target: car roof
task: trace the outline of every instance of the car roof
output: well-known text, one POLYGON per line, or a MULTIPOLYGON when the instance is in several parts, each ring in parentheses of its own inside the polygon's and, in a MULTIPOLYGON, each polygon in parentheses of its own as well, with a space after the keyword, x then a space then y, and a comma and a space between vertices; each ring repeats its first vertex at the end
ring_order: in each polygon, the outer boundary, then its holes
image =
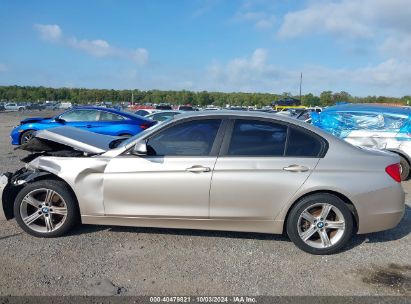
POLYGON ((411 108, 409 107, 390 106, 386 105, 370 104, 343 104, 339 105, 333 106, 323 109, 322 113, 333 112, 368 112, 389 113, 394 114, 411 115, 411 108))
POLYGON ((170 122, 170 123, 189 118, 203 118, 225 118, 229 117, 236 118, 265 119, 275 120, 278 121, 295 125, 305 128, 314 132, 328 139, 332 136, 328 133, 317 127, 303 121, 283 115, 279 115, 276 113, 270 113, 254 111, 247 111, 225 110, 217 110, 215 111, 202 111, 184 112, 174 117, 170 122))
POLYGON ((111 113, 123 116, 134 120, 136 119, 141 120, 145 120, 149 121, 148 119, 141 116, 130 113, 117 110, 112 108, 108 108, 93 106, 77 106, 72 108, 73 109, 80 109, 93 110, 97 110, 111 113))

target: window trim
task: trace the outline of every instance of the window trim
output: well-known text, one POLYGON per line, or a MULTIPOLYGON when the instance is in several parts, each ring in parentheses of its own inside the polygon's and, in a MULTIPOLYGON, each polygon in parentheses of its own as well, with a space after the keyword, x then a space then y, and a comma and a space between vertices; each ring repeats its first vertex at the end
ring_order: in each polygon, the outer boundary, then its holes
POLYGON ((291 123, 273 119, 258 117, 233 117, 228 119, 229 123, 222 143, 221 146, 218 157, 229 158, 244 158, 242 157, 266 158, 324 158, 328 150, 329 145, 327 140, 321 136, 312 131, 300 126, 291 123), (262 122, 279 124, 287 127, 287 131, 286 138, 283 155, 229 155, 228 151, 232 136, 234 128, 235 122, 239 120, 258 121, 262 122), (288 149, 289 138, 290 134, 290 127, 312 136, 318 139, 322 146, 317 156, 287 156, 286 153, 288 149))

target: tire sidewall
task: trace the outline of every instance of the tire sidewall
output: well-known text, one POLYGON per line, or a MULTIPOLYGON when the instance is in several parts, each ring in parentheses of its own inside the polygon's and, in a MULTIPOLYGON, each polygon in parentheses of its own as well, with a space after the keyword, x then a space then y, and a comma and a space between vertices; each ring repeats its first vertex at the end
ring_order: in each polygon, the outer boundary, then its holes
POLYGON ((400 164, 402 169, 401 176, 401 180, 403 181, 407 180, 410 172, 410 166, 408 162, 403 156, 399 155, 400 157, 400 164))
POLYGON ((330 194, 314 194, 306 197, 297 202, 296 204, 290 212, 287 221, 287 234, 297 247, 310 254, 321 255, 333 254, 341 250, 346 244, 352 236, 354 223, 352 214, 346 203, 337 196, 330 194), (336 244, 326 248, 314 248, 305 243, 300 237, 298 233, 297 224, 299 217, 304 210, 310 206, 318 203, 327 203, 339 209, 344 216, 345 224, 344 234, 336 244))
POLYGON ((78 211, 77 204, 71 193, 65 183, 58 181, 43 180, 27 184, 18 194, 14 202, 14 214, 17 222, 22 229, 29 234, 38 237, 48 238, 61 236, 67 233, 78 221, 78 211), (66 219, 62 226, 55 231, 43 233, 35 231, 31 229, 24 223, 20 213, 20 206, 25 196, 32 191, 41 188, 50 189, 58 193, 64 200, 66 204, 67 208, 67 214, 66 219))

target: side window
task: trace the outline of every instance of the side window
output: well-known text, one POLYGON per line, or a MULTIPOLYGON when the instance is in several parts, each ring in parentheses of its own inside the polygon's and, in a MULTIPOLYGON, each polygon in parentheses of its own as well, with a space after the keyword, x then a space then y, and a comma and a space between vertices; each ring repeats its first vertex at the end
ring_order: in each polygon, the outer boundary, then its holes
POLYGON ((100 121, 120 121, 125 119, 121 116, 113 113, 102 111, 100 113, 100 121))
POLYGON ((98 119, 98 111, 92 110, 74 110, 61 114, 61 118, 68 122, 83 121, 97 121, 98 119))
POLYGON ((139 110, 135 112, 136 115, 145 116, 149 114, 149 112, 144 110, 139 110))
POLYGON ((178 124, 168 128, 155 135, 147 141, 148 154, 154 156, 206 156, 210 154, 214 141, 221 123, 221 119, 209 119, 207 120, 196 120, 178 124))
POLYGON ((297 157, 316 157, 320 154, 322 147, 321 140, 307 132, 305 132, 296 128, 290 127, 286 153, 286 156, 297 157))
POLYGON ((229 155, 244 156, 283 156, 284 152, 287 134, 287 126, 280 124, 273 123, 254 120, 237 120, 234 125, 232 135, 227 154, 229 155))

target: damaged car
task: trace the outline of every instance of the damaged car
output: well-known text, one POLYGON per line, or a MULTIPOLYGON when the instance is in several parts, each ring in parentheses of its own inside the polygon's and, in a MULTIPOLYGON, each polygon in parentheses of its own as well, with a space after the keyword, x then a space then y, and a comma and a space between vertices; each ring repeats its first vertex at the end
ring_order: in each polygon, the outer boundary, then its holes
POLYGON ((83 106, 70 109, 54 117, 33 117, 22 120, 19 125, 12 129, 10 136, 13 145, 20 145, 29 141, 34 135, 36 131, 49 129, 57 127, 68 126, 91 131, 95 133, 116 136, 121 136, 130 137, 154 125, 157 122, 134 114, 106 108, 89 106, 83 106))
POLYGON ((405 180, 409 177, 411 160, 411 108, 407 107, 398 107, 382 105, 356 104, 344 104, 326 108, 320 114, 312 113, 312 124, 319 127, 336 136, 345 140, 353 145, 374 148, 389 151, 397 154, 400 158, 400 165, 401 179, 405 180))
POLYGON ((286 117, 259 112, 203 111, 180 115, 128 139, 95 134, 74 128, 65 127, 37 132, 35 138, 20 148, 32 152, 26 159, 27 165, 16 172, 3 174, 0 179, 1 215, 9 220, 14 218, 24 231, 38 237, 57 237, 65 234, 77 224, 119 225, 128 226, 220 230, 281 234, 285 232, 300 249, 313 254, 330 254, 341 250, 355 233, 363 234, 393 228, 398 224, 404 213, 404 193, 400 182, 399 159, 397 155, 376 150, 356 147, 306 123, 286 117))

